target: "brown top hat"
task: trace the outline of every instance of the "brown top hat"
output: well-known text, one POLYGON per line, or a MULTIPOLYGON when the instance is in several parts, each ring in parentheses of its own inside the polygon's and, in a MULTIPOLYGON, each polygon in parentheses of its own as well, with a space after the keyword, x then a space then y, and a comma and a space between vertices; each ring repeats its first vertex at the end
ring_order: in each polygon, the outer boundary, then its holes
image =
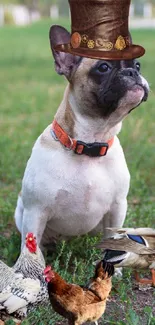
POLYGON ((70 42, 69 44, 60 44, 55 47, 55 50, 65 52, 71 53, 75 55, 97 59, 118 60, 130 60, 144 55, 145 49, 138 45, 133 45, 129 34, 128 25, 129 9, 131 0, 69 0, 71 15, 72 30, 70 42))

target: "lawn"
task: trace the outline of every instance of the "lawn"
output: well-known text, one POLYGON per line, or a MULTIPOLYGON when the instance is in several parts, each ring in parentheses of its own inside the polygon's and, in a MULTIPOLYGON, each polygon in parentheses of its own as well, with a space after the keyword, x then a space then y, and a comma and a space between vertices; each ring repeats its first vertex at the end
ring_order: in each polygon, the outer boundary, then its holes
MULTIPOLYGON (((15 228, 13 218, 18 193, 21 187, 21 182, 26 163, 30 155, 33 144, 37 137, 52 120, 55 112, 61 100, 66 83, 65 79, 56 74, 50 49, 48 37, 49 26, 54 22, 48 20, 28 27, 19 28, 15 27, 6 27, 0 29, 0 131, 0 236, 1 258, 11 266, 19 255, 20 245, 20 237, 15 228)), ((147 79, 151 88, 149 100, 131 113, 123 123, 123 128, 119 136, 124 150, 131 176, 131 185, 128 200, 128 211, 125 225, 135 227, 155 227, 155 152, 154 147, 155 139, 154 132, 155 124, 154 120, 155 116, 155 30, 138 30, 133 32, 133 39, 135 43, 142 44, 146 49, 146 55, 140 60, 142 67, 142 73, 147 79)), ((125 270, 121 281, 114 280, 114 289, 104 317, 99 324, 132 325, 155 325, 155 290, 139 291, 134 283, 131 270, 125 270)), ((94 267, 91 263, 97 258, 97 251, 90 247, 98 239, 85 236, 73 240, 69 243, 59 243, 54 255, 46 257, 67 280, 85 283, 92 274, 94 267)), ((23 323, 27 325, 66 324, 58 318, 56 314, 48 310, 39 309, 23 323)), ((62 25, 69 27, 69 22, 61 21, 62 25)))

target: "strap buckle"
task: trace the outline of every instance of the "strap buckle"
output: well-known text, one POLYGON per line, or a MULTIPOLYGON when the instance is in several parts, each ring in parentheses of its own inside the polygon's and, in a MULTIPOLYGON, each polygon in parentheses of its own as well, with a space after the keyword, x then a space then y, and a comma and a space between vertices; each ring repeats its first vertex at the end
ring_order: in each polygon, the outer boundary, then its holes
POLYGON ((76 144, 75 151, 75 153, 80 155, 83 154, 87 155, 92 157, 105 156, 109 147, 108 143, 101 143, 97 142, 91 143, 86 143, 78 140, 76 144))

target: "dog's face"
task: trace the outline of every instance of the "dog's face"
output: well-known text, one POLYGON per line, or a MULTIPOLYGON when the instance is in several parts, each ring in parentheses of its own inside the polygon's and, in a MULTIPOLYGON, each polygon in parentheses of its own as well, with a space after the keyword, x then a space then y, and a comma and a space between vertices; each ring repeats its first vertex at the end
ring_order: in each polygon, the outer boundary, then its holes
POLYGON ((137 60, 123 61, 112 61, 96 60, 84 58, 80 62, 70 81, 76 98, 77 98, 78 104, 80 104, 78 98, 83 101, 83 105, 78 106, 83 110, 83 114, 103 117, 104 119, 114 114, 121 118, 128 114, 132 109, 138 106, 143 101, 147 101, 149 87, 147 81, 140 75, 140 64, 137 60))
POLYGON ((74 97, 74 101, 78 110, 83 115, 94 117, 100 117, 113 120, 115 124, 122 120, 131 110, 140 105, 141 102, 147 100, 149 88, 147 81, 142 76, 140 72, 140 64, 137 60, 115 61, 96 60, 92 59, 79 57, 65 53, 58 53, 53 50, 53 45, 63 43, 68 43, 71 35, 63 28, 55 25, 54 28, 52 26, 50 33, 51 46, 55 60, 57 72, 66 76, 71 85, 72 94, 74 97))

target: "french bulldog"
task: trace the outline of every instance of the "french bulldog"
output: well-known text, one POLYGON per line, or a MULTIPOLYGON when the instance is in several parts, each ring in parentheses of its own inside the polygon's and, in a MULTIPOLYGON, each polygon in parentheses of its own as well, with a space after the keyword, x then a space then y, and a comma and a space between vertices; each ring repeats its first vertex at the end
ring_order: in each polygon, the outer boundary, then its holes
POLYGON ((127 206, 127 196, 129 189, 130 177, 123 151, 117 136, 121 129, 123 119, 135 108, 147 100, 149 89, 148 83, 140 72, 140 63, 136 60, 125 60, 109 61, 78 57, 68 53, 58 52, 54 50, 55 45, 69 42, 70 34, 66 29, 60 26, 55 25, 50 28, 50 42, 55 62, 55 66, 57 73, 66 77, 68 82, 62 101, 55 115, 55 119, 62 131, 67 135, 71 145, 67 148, 54 131, 51 124, 44 130, 35 143, 24 174, 21 193, 18 198, 14 218, 18 229, 22 235, 22 247, 27 232, 35 233, 38 245, 48 245, 60 239, 65 239, 89 233, 94 234, 102 231, 105 238, 109 236, 107 227, 122 227, 126 216, 127 206), (72 150, 73 138, 83 144, 84 151, 80 153, 72 150), (105 155, 99 156, 100 143, 108 143, 112 139, 111 143, 105 155))

